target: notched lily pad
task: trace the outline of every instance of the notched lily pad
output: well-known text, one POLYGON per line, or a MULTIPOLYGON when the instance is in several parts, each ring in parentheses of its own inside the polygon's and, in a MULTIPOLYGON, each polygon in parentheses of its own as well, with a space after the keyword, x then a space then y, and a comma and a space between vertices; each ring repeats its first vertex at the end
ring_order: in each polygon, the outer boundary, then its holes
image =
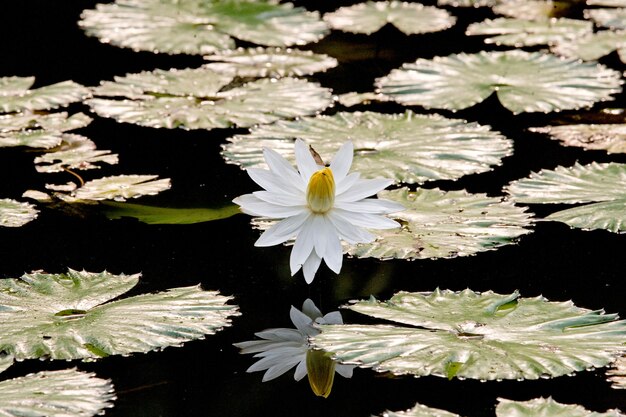
POLYGON ((468 289, 461 292, 438 290, 431 293, 416 293, 400 292, 384 303, 374 300, 352 302, 347 308, 366 315, 395 323, 390 325, 320 325, 322 332, 311 340, 314 346, 333 353, 333 357, 341 362, 399 375, 406 374, 417 376, 433 375, 448 378, 458 377, 485 380, 512 379, 532 379, 561 376, 588 369, 606 366, 625 350, 626 321, 617 320, 616 314, 606 314, 601 310, 593 311, 577 307, 571 302, 551 302, 542 297, 521 298, 517 292, 507 295, 490 292, 478 293, 468 289))
POLYGON ((398 202, 405 206, 405 210, 392 216, 403 226, 397 229, 371 231, 378 237, 373 243, 353 245, 347 248, 348 253, 359 258, 372 257, 383 259, 416 259, 447 258, 472 255, 478 252, 495 249, 501 246, 514 243, 521 236, 531 232, 529 228, 532 224, 531 215, 510 203, 482 194, 470 194, 464 191, 442 191, 438 189, 422 189, 412 192, 405 188, 378 193, 380 198, 398 202))
POLYGON ((590 150, 604 150, 610 153, 626 153, 626 124, 576 124, 574 125, 562 125, 530 128, 528 130, 539 133, 546 133, 553 139, 558 140, 567 146, 581 147, 590 150))
POLYGON ((0 382, 0 389, 2 393, 0 400, 0 414, 4 416, 55 417, 79 416, 84 417, 99 415, 103 413, 105 409, 113 407, 112 403, 116 398, 111 381, 99 378, 93 373, 80 372, 74 369, 54 371, 45 371, 0 382))
POLYGON ((83 136, 71 134, 65 134, 61 136, 62 142, 59 146, 40 156, 36 157, 34 161, 37 172, 61 172, 68 169, 72 170, 76 169, 81 170, 95 169, 100 168, 96 163, 118 164, 118 154, 111 154, 109 150, 97 150, 94 142, 83 136))
POLYGON ((20 202, 10 199, 0 199, 0 226, 9 227, 20 227, 38 217, 38 210, 36 210, 34 206, 28 203, 20 202))
POLYGON ((394 70, 388 75, 376 81, 378 91, 405 105, 419 105, 429 108, 442 108, 452 110, 460 110, 481 102, 495 92, 502 105, 514 113, 529 112, 546 112, 590 106, 599 101, 612 100, 612 95, 621 91, 621 74, 597 63, 584 63, 571 59, 561 59, 551 54, 537 52, 531 53, 518 50, 470 54, 464 53, 435 58, 431 60, 419 59, 414 63, 404 64, 402 68, 394 70))
POLYGON ((331 116, 304 117, 293 121, 280 121, 273 124, 254 127, 249 134, 235 136, 228 139, 230 143, 224 145, 222 154, 227 161, 245 167, 266 167, 263 157, 263 147, 271 148, 289 160, 295 162, 293 140, 300 137, 322 154, 331 154, 345 141, 352 141, 355 149, 352 168, 364 178, 375 178, 380 177, 393 178, 396 182, 417 183, 438 179, 455 179, 467 174, 489 171, 493 166, 501 164, 501 160, 512 153, 512 142, 498 133, 491 131, 490 127, 455 119, 450 119, 437 115, 421 115, 408 111, 403 114, 387 114, 371 112, 340 112, 331 116))
POLYGON ((124 355, 175 346, 212 334, 230 324, 230 317, 239 314, 236 306, 225 304, 231 299, 214 291, 204 291, 198 286, 174 288, 155 294, 147 294, 110 301, 124 294, 137 284, 140 275, 115 275, 107 272, 95 273, 70 270, 64 274, 49 274, 38 272, 23 275, 20 279, 0 279, 0 349, 14 356, 16 360, 40 358, 61 359, 95 359, 110 355, 124 355))
POLYGON ((154 195, 171 187, 171 183, 169 179, 160 179, 155 175, 117 175, 119 176, 106 177, 89 181, 77 189, 71 196, 77 200, 107 200, 124 201, 131 198, 136 198, 147 195, 154 195))
POLYGON ((614 29, 626 29, 626 8, 608 8, 606 9, 589 9, 584 11, 584 18, 593 20, 598 26, 614 29))
POLYGON ((316 54, 311 51, 304 51, 287 48, 239 48, 210 55, 204 57, 205 59, 213 62, 204 66, 216 72, 225 72, 241 77, 272 77, 303 76, 325 71, 338 66, 338 61, 334 58, 324 54, 316 54))
POLYGON ((78 113, 68 117, 68 113, 63 112, 46 114, 36 113, 18 113, 14 114, 0 115, 0 147, 8 147, 25 146, 35 148, 52 148, 61 144, 62 138, 64 132, 84 127, 90 123, 92 119, 82 113, 78 113))
POLYGON ((295 78, 269 79, 262 79, 235 86, 230 83, 235 79, 235 75, 213 71, 208 68, 144 72, 116 78, 116 82, 106 82, 96 89, 94 95, 113 98, 97 98, 86 101, 92 110, 103 117, 111 117, 119 121, 152 127, 200 129, 226 128, 235 126, 246 127, 258 124, 270 123, 282 118, 291 118, 315 113, 324 109, 333 102, 330 90, 305 80, 295 78))
POLYGON ((552 52, 566 57, 583 59, 587 61, 592 60, 596 60, 615 51, 617 51, 619 57, 622 62, 626 62, 626 31, 620 31, 604 30, 576 38, 560 41, 551 47, 552 52))
POLYGON ((89 89, 72 81, 66 81, 35 89, 30 89, 35 81, 35 77, 17 77, 13 76, 0 78, 0 111, 7 113, 26 111, 46 110, 68 105, 69 104, 83 100, 90 96, 89 89))
POLYGON ((121 203, 104 201, 102 210, 109 219, 120 219, 124 217, 130 217, 135 218, 144 223, 149 224, 193 224, 228 218, 236 214, 241 213, 239 206, 232 204, 219 208, 180 208, 160 207, 143 205, 128 203, 121 203))
POLYGON ((279 4, 274 1, 249 1, 231 0, 215 1, 193 0, 118 0, 109 4, 98 4, 95 10, 85 10, 79 23, 88 35, 98 37, 102 42, 124 47, 154 52, 198 54, 208 54, 236 47, 233 38, 268 46, 282 46, 301 45, 317 41, 326 35, 328 31, 326 24, 321 21, 317 12, 307 12, 303 7, 295 7, 290 3, 279 4))
POLYGON ((410 3, 393 0, 377 2, 370 1, 340 8, 334 12, 325 14, 324 19, 332 28, 348 32, 370 34, 376 32, 387 24, 391 24, 407 35, 440 31, 452 27, 457 20, 445 10, 430 6, 425 6, 418 3, 410 3))

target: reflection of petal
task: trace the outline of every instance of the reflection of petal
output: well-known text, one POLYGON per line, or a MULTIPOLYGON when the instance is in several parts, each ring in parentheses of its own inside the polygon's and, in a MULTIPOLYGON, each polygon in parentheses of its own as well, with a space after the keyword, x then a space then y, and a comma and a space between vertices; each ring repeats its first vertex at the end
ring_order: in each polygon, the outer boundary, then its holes
POLYGON ((309 217, 309 212, 304 212, 294 216, 282 220, 263 233, 255 243, 255 246, 262 247, 271 246, 282 243, 296 235, 301 227, 309 217))
POLYGON ((337 193, 335 199, 336 202, 353 202, 373 195, 377 193, 393 183, 393 180, 389 179, 368 179, 366 180, 360 180, 347 190, 341 194, 337 193))
POLYGON ((298 366, 297 366, 294 374, 294 378, 296 381, 300 381, 303 377, 307 375, 307 371, 306 362, 307 361, 303 360, 299 362, 298 366))
POLYGON ((335 371, 345 378, 351 378, 353 375, 353 371, 355 367, 355 365, 351 365, 337 364, 335 368, 335 371))
POLYGON ((325 351, 317 350, 309 350, 306 355, 306 365, 308 374, 308 378, 312 391, 318 396, 322 396, 326 399, 330 394, 334 379, 336 364, 325 351))
POLYGON ((325 315, 317 320, 316 322, 320 324, 343 324, 343 322, 341 314, 339 311, 334 311, 325 315))
POLYGON ((292 322, 301 333, 308 336, 308 335, 317 334, 320 332, 315 330, 312 326, 313 319, 299 310, 292 306, 291 305, 290 313, 290 317, 292 322))
POLYGON ((320 166, 317 165, 310 152, 307 145, 301 139, 297 139, 295 145, 295 154, 298 167, 302 178, 307 185, 310 178, 313 173, 320 169, 320 166))
POLYGON ((353 143, 349 141, 344 143, 336 154, 331 163, 330 167, 333 173, 334 177, 336 183, 343 181, 349 170, 352 164, 353 156, 353 143))
POLYGON ((307 298, 303 303, 302 312, 308 316, 312 320, 314 320, 322 316, 322 313, 317 307, 311 299, 307 298))

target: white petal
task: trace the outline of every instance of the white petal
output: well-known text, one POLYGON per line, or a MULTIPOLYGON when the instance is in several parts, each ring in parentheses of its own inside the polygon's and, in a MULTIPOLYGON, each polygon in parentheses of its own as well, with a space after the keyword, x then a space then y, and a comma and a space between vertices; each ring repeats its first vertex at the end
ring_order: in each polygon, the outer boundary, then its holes
POLYGON ((282 341, 286 343, 297 342, 302 343, 306 339, 298 330, 290 328, 274 328, 272 329, 268 329, 255 333, 256 336, 260 337, 269 341, 282 341))
POLYGON ((347 190, 341 194, 337 193, 335 201, 338 202, 352 202, 374 195, 393 183, 393 180, 389 179, 371 179, 367 180, 360 180, 347 190))
POLYGON ((315 251, 312 251, 309 257, 305 262, 303 266, 303 273, 307 284, 311 284, 314 279, 316 271, 317 271, 321 263, 321 258, 316 255, 315 251))
POLYGON ((268 170, 256 168, 250 168, 246 170, 253 181, 254 181, 264 189, 274 193, 287 193, 295 195, 302 192, 302 190, 297 189, 293 184, 281 177, 268 170))
POLYGON ((322 313, 321 312, 314 303, 311 299, 307 298, 303 303, 302 312, 312 319, 313 321, 317 318, 322 317, 322 313))
POLYGON ((372 229, 389 229, 398 227, 401 225, 395 221, 383 216, 368 213, 350 212, 337 208, 333 209, 334 215, 340 216, 354 225, 360 227, 372 229))
POLYGON ((334 229, 331 224, 326 222, 324 215, 313 215, 313 224, 312 224, 314 244, 316 254, 321 258, 324 258, 326 251, 327 243, 329 240, 328 235, 331 234, 336 235, 334 229))
POLYGON ((313 250, 314 246, 313 230, 312 229, 312 217, 309 213, 301 226, 290 256, 290 266, 292 277, 297 272, 307 259, 313 250))
POLYGON ((255 246, 260 247, 273 246, 282 243, 298 234, 298 232, 305 222, 309 217, 310 213, 304 212, 292 217, 285 218, 264 232, 255 243, 255 246))
POLYGON ((305 314, 299 310, 292 306, 291 305, 290 313, 290 317, 293 323, 299 331, 305 334, 309 335, 309 334, 313 328, 312 325, 313 321, 312 318, 305 314))
POLYGON ((374 240, 375 236, 366 230, 350 223, 348 215, 342 214, 346 212, 335 209, 328 213, 327 212, 327 217, 333 224, 340 238, 351 244, 362 243, 367 243, 374 240))
POLYGON ((326 264, 331 270, 337 274, 339 274, 342 265, 343 253, 341 244, 337 235, 334 231, 332 234, 327 234, 326 236, 328 240, 325 254, 323 258, 326 264))
POLYGON ((353 375, 353 371, 355 367, 355 365, 351 365, 337 364, 335 370, 340 375, 345 378, 351 378, 353 375))
POLYGON ((275 365, 269 368, 262 378, 262 382, 266 382, 275 378, 283 374, 289 370, 300 361, 296 361, 295 363, 291 362, 280 363, 275 365))
POLYGON ((320 169, 321 167, 317 165, 306 144, 301 139, 297 139, 295 145, 295 154, 298 167, 301 176, 304 181, 307 185, 312 174, 320 169))
POLYGON ((360 212, 361 213, 382 214, 387 214, 402 211, 406 208, 402 204, 387 200, 381 199, 367 198, 353 202, 336 202, 335 207, 348 211, 360 212))
POLYGON ((263 151, 265 159, 272 172, 281 177, 290 181, 295 187, 304 189, 306 185, 297 171, 288 161, 275 151, 264 147, 263 151))
POLYGON ((299 206, 304 208, 307 204, 305 194, 301 192, 301 195, 297 196, 292 194, 282 193, 278 193, 266 191, 257 191, 252 193, 256 197, 261 200, 271 203, 279 205, 288 206, 299 206))
POLYGON ((329 313, 328 313, 322 317, 319 321, 320 324, 343 324, 343 322, 341 314, 339 311, 334 311, 329 313))
POLYGON ((336 183, 342 181, 348 173, 350 168, 352 164, 353 156, 353 145, 351 141, 344 143, 343 145, 335 155, 330 165, 330 167, 333 173, 334 179, 336 183))
POLYGON ((296 381, 300 381, 303 377, 307 375, 307 373, 306 360, 301 360, 297 367, 295 371, 294 378, 296 381))
POLYGON ((290 206, 286 206, 274 204, 264 201, 252 194, 248 194, 241 196, 237 199, 236 204, 239 204, 244 212, 257 216, 263 216, 278 219, 295 216, 306 211, 306 207, 290 206))
POLYGON ((335 194, 338 195, 343 193, 354 185, 360 178, 360 173, 354 172, 347 175, 340 181, 336 181, 336 190, 335 194))

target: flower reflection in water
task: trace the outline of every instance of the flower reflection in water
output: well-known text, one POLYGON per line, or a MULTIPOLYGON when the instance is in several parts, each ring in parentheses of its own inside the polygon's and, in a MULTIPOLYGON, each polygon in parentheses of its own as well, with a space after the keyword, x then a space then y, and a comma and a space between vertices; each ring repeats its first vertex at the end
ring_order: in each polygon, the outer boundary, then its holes
POLYGON ((337 311, 331 312, 323 316, 320 311, 311 300, 307 299, 304 303, 301 311, 292 306, 290 312, 291 320, 297 329, 285 328, 268 329, 255 334, 264 340, 247 341, 233 344, 241 349, 241 353, 255 353, 254 357, 261 359, 248 368, 246 372, 265 371, 263 382, 271 380, 281 375, 296 366, 294 377, 297 382, 307 375, 312 389, 316 395, 326 397, 330 394, 334 378, 335 371, 344 377, 348 378, 352 376, 354 366, 339 364, 332 360, 329 353, 323 351, 315 350, 309 345, 308 338, 320 333, 315 324, 343 324, 341 314, 337 311))

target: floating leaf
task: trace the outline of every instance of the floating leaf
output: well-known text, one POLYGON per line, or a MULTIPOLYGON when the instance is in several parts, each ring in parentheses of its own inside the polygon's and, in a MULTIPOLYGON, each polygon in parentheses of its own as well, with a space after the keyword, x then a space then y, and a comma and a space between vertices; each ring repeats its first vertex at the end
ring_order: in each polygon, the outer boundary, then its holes
POLYGON ((591 150, 604 150, 610 153, 626 153, 626 124, 577 124, 575 125, 564 125, 530 128, 530 131, 549 134, 551 138, 561 141, 564 145, 571 146, 580 147, 591 150))
POLYGON ((110 219, 119 219, 125 217, 137 218, 141 222, 149 224, 192 224, 228 218, 240 212, 238 205, 231 204, 221 208, 173 208, 159 207, 127 203, 104 202, 104 214, 110 219))
POLYGON ((26 146, 36 148, 51 148, 60 145, 62 141, 62 133, 71 130, 81 128, 87 125, 93 120, 82 113, 78 113, 68 117, 68 114, 64 112, 59 113, 45 114, 34 113, 28 114, 14 114, 0 115, 0 147, 5 147, 26 146))
POLYGON ((545 218, 548 220, 561 221, 571 226, 587 230, 604 229, 614 232, 626 232, 626 194, 624 190, 626 186, 626 164, 611 163, 603 164, 593 163, 585 166, 576 164, 572 167, 558 167, 554 170, 544 170, 538 173, 532 173, 530 177, 513 182, 507 186, 506 190, 516 202, 536 204, 563 204, 592 203, 579 207, 558 211, 545 218))
POLYGON ((259 48, 239 48, 207 56, 205 59, 213 62, 204 66, 216 72, 226 72, 241 77, 270 77, 303 76, 325 71, 338 65, 337 59, 321 54, 316 54, 310 51, 303 51, 295 49, 273 48, 259 48))
POLYGON ((38 210, 35 209, 33 205, 10 199, 0 199, 0 226, 9 227, 19 227, 35 219, 38 215, 38 210))
POLYGON ((458 256, 466 256, 514 243, 515 239, 530 232, 527 228, 533 223, 528 213, 508 202, 504 202, 499 198, 489 197, 484 194, 470 194, 464 191, 448 191, 419 189, 413 193, 405 188, 378 193, 381 198, 402 203, 407 209, 392 216, 403 225, 400 229, 374 231, 378 239, 371 243, 348 246, 348 253, 359 258, 372 257, 383 259, 395 258, 408 259, 448 258, 458 256))
POLYGON ((547 44, 552 44, 563 40, 577 38, 587 34, 591 34, 593 29, 592 23, 587 21, 563 18, 557 19, 546 19, 534 21, 524 19, 506 18, 500 18, 493 20, 486 20, 482 22, 470 24, 466 31, 466 35, 491 35, 483 41, 488 44, 506 45, 520 47, 547 44))
POLYGON ((587 0, 586 3, 587 5, 592 6, 615 7, 626 7, 626 0, 587 0))
POLYGON ((618 8, 614 9, 590 9, 584 11, 584 18, 593 20, 598 26, 606 27, 612 29, 626 29, 626 8, 618 8))
POLYGON ((35 89, 29 90, 35 81, 35 77, 5 77, 0 79, 0 111, 7 112, 17 112, 27 110, 31 111, 40 110, 52 109, 85 99, 90 95, 90 91, 85 87, 72 81, 66 81, 35 89))
POLYGON ((532 20, 543 20, 560 17, 567 15, 574 2, 569 1, 535 0, 509 0, 502 1, 495 5, 492 9, 494 13, 519 19, 532 20))
POLYGON ((555 45, 550 48, 553 52, 566 57, 575 58, 579 58, 585 60, 596 60, 616 50, 622 62, 626 62, 626 31, 617 31, 605 30, 583 36, 578 38, 560 41, 555 45))
POLYGON ((374 300, 354 302, 347 308, 376 318, 394 322, 399 325, 320 325, 322 332, 310 341, 317 347, 333 353, 333 357, 341 362, 355 364, 381 372, 388 371, 396 375, 409 374, 416 376, 434 375, 448 378, 452 376, 485 380, 508 379, 537 379, 541 377, 556 377, 587 369, 606 366, 625 350, 626 321, 618 321, 616 314, 606 314, 601 310, 593 311, 577 307, 571 302, 550 302, 543 297, 519 298, 519 294, 502 295, 491 292, 477 293, 468 289, 460 292, 446 290, 429 293, 398 293, 385 303, 374 300), (449 374, 450 364, 456 365, 454 375, 449 374))
POLYGON ((329 106, 332 101, 330 90, 308 81, 294 78, 270 79, 261 79, 228 89, 223 88, 233 80, 234 75, 212 71, 208 68, 145 72, 116 78, 116 82, 105 83, 95 90, 95 95, 126 97, 126 99, 93 99, 86 101, 92 110, 101 116, 114 118, 119 121, 154 127, 198 129, 226 128, 236 126, 246 127, 258 124, 270 123, 282 118, 289 118, 316 113, 329 106))
POLYGON ((112 164, 118 164, 118 154, 111 154, 109 150, 97 150, 94 142, 83 136, 70 134, 64 134, 62 137, 62 143, 58 148, 54 149, 49 152, 35 158, 35 167, 38 172, 61 172, 67 169, 77 169, 82 170, 95 169, 100 167, 95 163, 102 162, 112 164))
POLYGON ((498 4, 498 0, 437 0, 437 5, 440 6, 465 7, 476 7, 474 8, 483 7, 490 7, 494 6, 498 4))
POLYGON ((609 376, 608 380, 612 383, 611 387, 615 389, 626 389, 626 356, 620 356, 612 365, 612 367, 605 373, 609 376))
POLYGON ((316 12, 307 12, 303 7, 295 7, 290 3, 279 4, 271 1, 245 1, 231 0, 215 1, 193 0, 119 0, 110 4, 98 4, 96 10, 85 10, 79 23, 88 35, 97 37, 103 42, 124 47, 155 52, 198 54, 207 54, 236 47, 232 37, 262 45, 273 46, 301 45, 317 41, 326 35, 328 28, 316 12))
POLYGON ((376 32, 387 24, 392 24, 407 35, 432 32, 444 30, 454 25, 456 18, 450 15, 447 11, 430 6, 425 6, 418 3, 410 3, 393 0, 377 2, 370 1, 340 8, 335 12, 324 14, 324 20, 328 22, 331 28, 348 32, 370 34, 376 32))
POLYGON ((397 412, 387 411, 382 414, 382 417, 460 417, 459 415, 442 410, 428 407, 417 403, 414 407, 408 410, 404 411, 397 412))
POLYGON ((503 105, 514 113, 539 111, 546 112, 590 106, 598 101, 612 100, 611 94, 620 92, 622 82, 619 73, 596 63, 582 63, 572 59, 560 59, 550 54, 536 52, 530 53, 519 50, 497 52, 481 52, 477 54, 458 54, 445 57, 436 57, 432 60, 419 59, 414 63, 404 64, 402 68, 394 70, 387 76, 377 80, 378 91, 403 104, 457 110, 464 109, 482 101, 495 92, 503 105))
POLYGON ((386 177, 394 179, 398 182, 412 183, 438 179, 455 179, 467 174, 489 171, 492 166, 501 164, 501 159, 511 154, 513 145, 510 140, 484 126, 456 119, 450 119, 437 115, 419 115, 408 111, 403 114, 386 114, 371 112, 340 112, 331 116, 304 117, 294 121, 280 121, 270 125, 252 127, 250 134, 231 137, 222 154, 228 162, 238 164, 244 167, 266 167, 263 158, 263 148, 268 147, 278 152, 290 161, 295 162, 293 142, 295 138, 303 139, 319 153, 330 155, 345 141, 352 141, 355 149, 353 167, 364 178, 386 177))
POLYGON ((70 270, 65 274, 48 274, 37 272, 23 275, 20 279, 0 279, 0 349, 13 355, 17 360, 37 358, 66 359, 93 359, 116 354, 126 355, 137 352, 145 352, 170 346, 179 346, 185 342, 203 338, 230 324, 229 316, 238 315, 236 306, 226 304, 230 297, 221 296, 216 291, 204 291, 198 286, 174 288, 160 293, 140 295, 111 301, 133 288, 139 280, 139 274, 132 275, 82 272, 70 270))
POLYGON ((0 389, 2 393, 0 400, 0 414, 4 416, 53 417, 67 417, 71 416, 82 417, 94 416, 103 413, 105 409, 113 406, 112 401, 116 399, 111 381, 98 378, 92 373, 80 372, 74 369, 56 371, 45 371, 0 382, 0 389))
POLYGON ((346 107, 350 107, 361 104, 368 104, 375 101, 379 102, 383 102, 390 101, 390 98, 379 93, 368 92, 362 93, 350 92, 337 96, 337 101, 342 105, 346 107))
POLYGON ((157 180, 158 176, 154 175, 118 175, 89 181, 75 191, 72 195, 76 200, 109 200, 124 201, 130 198, 136 198, 146 195, 154 195, 171 187, 170 179, 161 179, 157 180))

